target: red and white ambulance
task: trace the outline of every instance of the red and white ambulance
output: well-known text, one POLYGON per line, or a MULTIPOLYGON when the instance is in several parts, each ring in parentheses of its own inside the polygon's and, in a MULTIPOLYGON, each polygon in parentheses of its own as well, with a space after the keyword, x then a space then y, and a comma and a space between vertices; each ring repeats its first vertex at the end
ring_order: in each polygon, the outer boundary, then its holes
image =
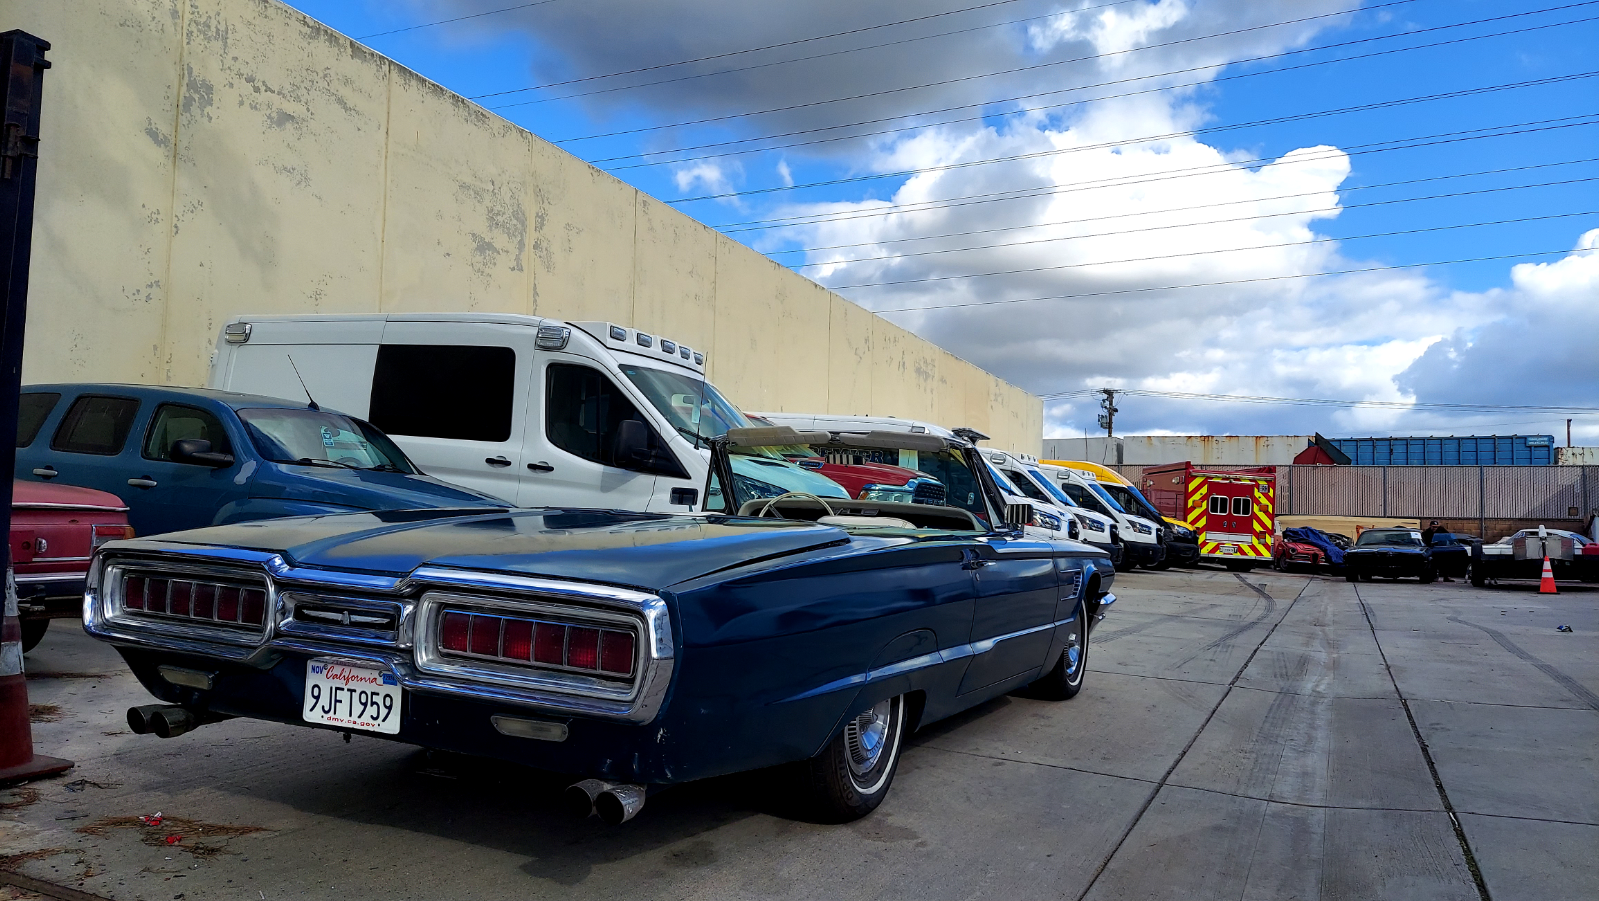
POLYGON ((1270 564, 1274 529, 1274 467, 1223 469, 1197 467, 1189 461, 1144 468, 1140 490, 1166 518, 1182 522, 1194 531, 1199 544, 1201 560, 1224 563, 1231 570, 1247 571, 1258 565, 1270 564))

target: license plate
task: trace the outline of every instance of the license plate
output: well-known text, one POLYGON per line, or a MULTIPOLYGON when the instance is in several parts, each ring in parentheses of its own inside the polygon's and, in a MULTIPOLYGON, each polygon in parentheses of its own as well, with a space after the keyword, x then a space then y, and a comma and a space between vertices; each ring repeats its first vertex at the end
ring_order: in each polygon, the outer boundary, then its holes
POLYGON ((400 730, 402 691, 394 675, 387 670, 331 659, 308 660, 302 715, 303 721, 396 735, 400 730))
POLYGON ((1230 545, 1225 545, 1220 548, 1220 552, 1225 555, 1229 555, 1236 554, 1238 550, 1236 546, 1230 545))

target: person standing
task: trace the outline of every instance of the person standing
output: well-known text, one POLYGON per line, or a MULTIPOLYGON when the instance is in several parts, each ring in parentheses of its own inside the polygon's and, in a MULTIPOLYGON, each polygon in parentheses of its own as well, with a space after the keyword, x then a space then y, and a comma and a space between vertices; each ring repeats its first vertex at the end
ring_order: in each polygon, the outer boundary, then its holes
MULTIPOLYGON (((1422 537, 1423 545, 1428 548, 1432 547, 1434 537, 1442 531, 1438 520, 1433 519, 1422 533, 1422 537)), ((1440 572, 1440 579, 1444 582, 1450 582, 1454 581, 1451 577, 1440 572)))

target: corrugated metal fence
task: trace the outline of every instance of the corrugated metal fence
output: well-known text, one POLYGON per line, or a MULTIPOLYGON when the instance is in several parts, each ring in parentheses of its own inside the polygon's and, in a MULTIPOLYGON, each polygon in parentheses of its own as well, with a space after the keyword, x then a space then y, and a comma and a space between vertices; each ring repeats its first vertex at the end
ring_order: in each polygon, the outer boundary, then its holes
MULTIPOLYGON (((1277 466, 1276 511, 1279 515, 1357 516, 1468 520, 1584 519, 1599 510, 1599 466, 1277 466)), ((1139 484, 1143 466, 1117 466, 1125 477, 1139 484)), ((1216 466, 1207 468, 1226 469, 1239 467, 1216 466)))

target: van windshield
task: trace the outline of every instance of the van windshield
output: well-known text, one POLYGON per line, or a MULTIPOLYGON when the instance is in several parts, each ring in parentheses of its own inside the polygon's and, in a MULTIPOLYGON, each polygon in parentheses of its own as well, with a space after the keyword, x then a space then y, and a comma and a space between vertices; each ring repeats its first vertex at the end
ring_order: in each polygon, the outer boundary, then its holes
POLYGON ((1122 513, 1128 512, 1097 482, 1090 482, 1088 487, 1112 510, 1122 513))
POLYGON ((1078 505, 1045 476, 1039 471, 1035 469, 1026 471, 1060 507, 1066 508, 1077 507, 1078 505))
POLYGON ((414 474, 417 470, 384 433, 367 423, 336 413, 304 409, 267 408, 263 409, 239 409, 237 413, 259 453, 272 462, 394 472, 414 474))
POLYGON ((700 446, 702 441, 721 436, 729 429, 751 427, 752 423, 710 383, 702 378, 635 364, 622 364, 619 369, 645 396, 656 409, 680 432, 700 446))

